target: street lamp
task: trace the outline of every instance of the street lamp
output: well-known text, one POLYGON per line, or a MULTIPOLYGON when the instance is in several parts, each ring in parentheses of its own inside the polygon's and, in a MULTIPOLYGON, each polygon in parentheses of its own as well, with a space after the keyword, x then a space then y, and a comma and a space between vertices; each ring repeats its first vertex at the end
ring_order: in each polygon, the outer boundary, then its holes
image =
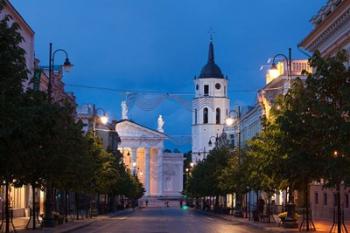
MULTIPOLYGON (((225 120, 226 126, 231 127, 235 122, 237 125, 238 143, 237 147, 238 157, 238 165, 240 168, 241 154, 240 156, 241 152, 241 109, 239 105, 238 108, 235 109, 230 112, 233 113, 237 116, 231 117, 232 116, 229 117, 225 120)), ((236 193, 238 197, 238 199, 236 196, 237 201, 236 203, 236 207, 238 206, 234 212, 234 215, 237 217, 243 217, 242 208, 242 197, 239 193, 236 193)), ((232 195, 232 208, 233 206, 233 193, 232 195)))
POLYGON ((273 58, 271 67, 270 68, 269 73, 272 77, 273 78, 277 78, 280 74, 277 68, 275 61, 277 57, 281 57, 286 61, 287 65, 287 69, 288 85, 288 89, 290 86, 290 84, 292 72, 291 65, 292 67, 292 51, 290 47, 288 50, 288 56, 285 55, 281 53, 280 54, 276 54, 273 58))
MULTIPOLYGON (((52 82, 54 77, 53 72, 54 74, 54 69, 55 55, 59 52, 63 52, 65 55, 65 60, 62 66, 63 66, 64 71, 68 72, 73 66, 70 61, 69 58, 67 51, 60 49, 53 51, 53 47, 51 42, 49 45, 49 63, 48 84, 47 92, 48 96, 48 101, 51 102, 52 98, 52 82)), ((53 189, 52 184, 49 180, 47 183, 46 192, 45 207, 45 211, 43 221, 43 226, 48 227, 54 227, 55 223, 54 219, 52 215, 52 199, 53 189)))
POLYGON ((92 126, 93 136, 96 137, 96 125, 98 122, 98 121, 105 125, 107 124, 109 119, 107 115, 105 110, 101 108, 96 108, 95 104, 93 104, 92 109, 92 126), (102 116, 99 116, 98 112, 100 111, 102 112, 102 116))
POLYGON ((233 117, 228 117, 225 121, 226 125, 230 127, 231 125, 232 127, 234 123, 237 123, 238 144, 237 147, 238 151, 238 155, 239 163, 240 165, 240 157, 241 139, 241 109, 239 105, 237 108, 237 109, 232 110, 231 112, 235 114, 237 116, 233 117))
POLYGON ((48 96, 50 101, 51 101, 52 95, 52 82, 54 77, 53 74, 55 63, 55 57, 58 52, 64 53, 65 57, 65 60, 62 66, 64 71, 67 72, 69 72, 73 66, 74 65, 70 62, 69 57, 67 51, 63 49, 58 49, 54 51, 53 52, 53 47, 51 42, 49 45, 49 62, 48 87, 47 92, 48 90, 48 96))

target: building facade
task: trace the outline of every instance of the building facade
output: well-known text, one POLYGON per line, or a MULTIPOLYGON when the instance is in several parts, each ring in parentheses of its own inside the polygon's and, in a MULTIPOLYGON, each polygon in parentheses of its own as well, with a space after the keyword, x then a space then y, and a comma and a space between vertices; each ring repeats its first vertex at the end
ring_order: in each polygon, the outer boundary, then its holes
POLYGON ((145 189, 145 194, 144 198, 179 198, 182 196, 183 186, 183 153, 164 153, 164 141, 167 137, 164 133, 145 127, 127 119, 119 121, 116 125, 116 130, 120 137, 121 142, 119 146, 119 150, 123 155, 123 159, 126 166, 131 172, 134 175, 138 177, 145 189))
POLYGON ((230 101, 228 97, 228 79, 223 75, 219 66, 215 64, 214 53, 214 46, 212 42, 210 42, 209 47, 208 62, 202 69, 200 75, 194 79, 195 92, 195 96, 192 102, 192 159, 194 163, 198 162, 205 158, 207 154, 215 145, 215 138, 221 135, 223 131, 226 117, 228 117, 230 109, 230 101), (210 140, 213 143, 209 143, 210 140))
MULTIPOLYGON (((299 46, 311 53, 313 53, 318 50, 322 56, 326 57, 335 55, 340 50, 345 49, 350 55, 350 0, 329 0, 326 5, 321 8, 316 15, 312 17, 311 22, 314 26, 313 30, 303 39, 299 46)), ((336 190, 324 188, 322 180, 319 182, 313 182, 310 187, 310 203, 312 211, 314 217, 319 218, 324 218, 333 219, 334 210, 336 205, 336 190)), ((343 186, 341 188, 341 201, 344 212, 345 218, 349 218, 350 214, 349 199, 350 193, 350 189, 343 186)))
MULTIPOLYGON (((266 84, 257 94, 257 103, 253 106, 243 107, 239 106, 233 109, 230 113, 230 118, 233 118, 233 125, 226 125, 224 131, 231 144, 236 148, 241 148, 245 147, 247 142, 259 134, 263 129, 263 118, 269 118, 270 114, 270 110, 277 96, 286 94, 290 86, 290 81, 297 78, 305 80, 306 76, 303 76, 302 72, 305 71, 311 72, 311 68, 309 65, 307 60, 293 60, 291 64, 291 76, 288 78, 287 65, 285 61, 277 62, 277 68, 278 72, 273 77, 268 71, 265 76, 266 84)), ((257 197, 261 196, 262 198, 267 199, 267 195, 263 192, 256 194, 256 192, 250 191, 245 197, 244 205, 249 204, 248 209, 253 210, 253 207, 257 200, 257 197)), ((284 191, 277 191, 272 197, 272 199, 276 205, 284 205, 285 203, 287 193, 284 191)), ((296 195, 296 199, 298 199, 298 195, 296 195)))
MULTIPOLYGON (((19 32, 24 39, 20 45, 25 51, 25 59, 28 72, 28 80, 23 83, 23 89, 27 90, 31 89, 43 91, 47 91, 48 81, 48 74, 47 69, 39 66, 39 60, 35 58, 35 33, 31 27, 11 3, 9 0, 4 0, 5 5, 3 9, 0 13, 0 20, 7 16, 10 16, 9 24, 16 23, 19 25, 19 32)), ((30 185, 24 185, 21 187, 11 187, 9 192, 10 206, 13 212, 13 216, 16 217, 29 216, 29 210, 32 204, 32 190, 30 185)), ((57 66, 54 72, 53 91, 53 99, 58 102, 67 99, 73 104, 75 103, 75 97, 70 93, 66 93, 64 90, 64 84, 62 80, 62 68, 57 66)), ((36 201, 40 206, 40 211, 43 212, 44 192, 39 189, 35 189, 37 199, 36 201)), ((2 216, 4 205, 4 188, 0 186, 0 216, 2 216)))
MULTIPOLYGON (((19 31, 21 35, 23 38, 23 40, 20 46, 25 50, 25 58, 28 71, 28 77, 31 78, 34 74, 35 54, 34 45, 35 37, 35 33, 28 23, 25 20, 21 15, 10 2, 11 1, 5 0, 4 3, 5 3, 4 8, 0 13, 0 19, 4 19, 3 18, 8 15, 12 17, 11 18, 9 22, 10 24, 14 23, 18 24, 20 28, 19 31)), ((29 78, 23 85, 23 86, 25 90, 32 87, 32 83, 31 85, 30 80, 29 78)))
POLYGON ((323 56, 331 56, 335 54, 338 50, 344 49, 350 52, 350 0, 329 0, 326 5, 321 8, 318 13, 314 16, 310 20, 314 27, 312 31, 305 37, 299 45, 301 47, 312 53, 318 49, 323 56))

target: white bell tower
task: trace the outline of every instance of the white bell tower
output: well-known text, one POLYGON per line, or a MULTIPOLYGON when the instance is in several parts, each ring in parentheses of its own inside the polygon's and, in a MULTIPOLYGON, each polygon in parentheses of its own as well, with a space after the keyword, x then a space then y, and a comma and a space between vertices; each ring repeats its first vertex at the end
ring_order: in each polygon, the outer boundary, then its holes
POLYGON ((225 121, 229 114, 230 101, 227 94, 228 90, 228 79, 223 75, 219 66, 215 64, 214 55, 214 48, 212 40, 209 45, 208 63, 202 68, 200 75, 194 79, 195 92, 195 96, 192 102, 192 159, 195 164, 205 158, 209 151, 215 147, 215 138, 223 132, 225 121))

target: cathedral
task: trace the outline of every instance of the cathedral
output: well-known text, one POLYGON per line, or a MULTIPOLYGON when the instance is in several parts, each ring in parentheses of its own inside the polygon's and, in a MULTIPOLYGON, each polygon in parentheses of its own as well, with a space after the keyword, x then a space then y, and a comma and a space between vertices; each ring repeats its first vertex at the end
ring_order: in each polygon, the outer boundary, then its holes
POLYGON ((195 164, 205 158, 209 151, 214 148, 217 136, 220 136, 224 129, 225 120, 229 116, 230 108, 230 101, 228 97, 228 78, 224 76, 219 66, 215 63, 213 42, 211 41, 209 45, 208 59, 207 64, 203 67, 199 76, 194 78, 195 95, 192 104, 192 159, 195 164))

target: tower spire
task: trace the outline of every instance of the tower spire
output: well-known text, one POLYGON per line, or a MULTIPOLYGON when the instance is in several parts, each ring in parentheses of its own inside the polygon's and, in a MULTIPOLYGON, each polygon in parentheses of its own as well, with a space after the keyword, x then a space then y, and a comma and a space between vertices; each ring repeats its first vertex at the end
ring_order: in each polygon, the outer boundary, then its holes
POLYGON ((214 53, 213 38, 213 34, 215 33, 213 29, 210 26, 209 33, 210 37, 209 40, 210 38, 209 48, 208 59, 208 63, 215 63, 214 58, 214 53))
POLYGON ((211 40, 209 44, 209 48, 208 59, 208 63, 215 63, 214 58, 214 48, 212 40, 211 40))

